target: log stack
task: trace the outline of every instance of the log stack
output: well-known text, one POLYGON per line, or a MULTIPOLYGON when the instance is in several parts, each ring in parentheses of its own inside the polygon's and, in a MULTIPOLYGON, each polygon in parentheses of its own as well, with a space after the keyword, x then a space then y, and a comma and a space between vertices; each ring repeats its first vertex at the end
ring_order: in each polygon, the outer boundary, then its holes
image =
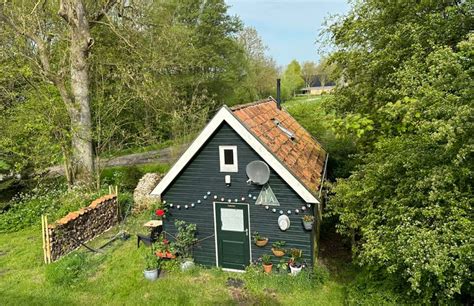
POLYGON ((109 194, 94 200, 89 206, 82 208, 78 211, 72 212, 52 224, 48 225, 49 240, 51 260, 54 261, 76 249, 82 244, 94 238, 98 235, 106 231, 119 222, 117 194, 109 194))

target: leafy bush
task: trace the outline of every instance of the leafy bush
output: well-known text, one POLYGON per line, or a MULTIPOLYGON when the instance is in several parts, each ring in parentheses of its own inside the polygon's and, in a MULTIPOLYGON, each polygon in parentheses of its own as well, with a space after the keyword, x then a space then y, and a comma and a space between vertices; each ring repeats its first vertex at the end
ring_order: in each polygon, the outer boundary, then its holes
POLYGON ((41 186, 32 190, 28 193, 20 193, 9 202, 10 208, 7 212, 0 214, 0 232, 8 232, 15 231, 40 222, 40 217, 44 214, 48 215, 48 221, 52 222, 70 212, 85 206, 89 205, 91 201, 100 196, 100 193, 93 193, 77 190, 68 192, 64 186, 41 186))
POLYGON ((55 285, 64 286, 70 286, 81 281, 84 278, 85 274, 90 265, 86 256, 84 253, 75 253, 67 256, 58 261, 47 266, 45 272, 46 279, 50 282, 55 285))
POLYGON ((129 191, 133 191, 137 185, 138 181, 144 174, 149 173, 164 173, 169 169, 169 165, 157 164, 151 164, 149 165, 127 166, 114 167, 108 168, 103 170, 101 174, 101 180, 103 185, 108 185, 119 186, 121 190, 129 191))

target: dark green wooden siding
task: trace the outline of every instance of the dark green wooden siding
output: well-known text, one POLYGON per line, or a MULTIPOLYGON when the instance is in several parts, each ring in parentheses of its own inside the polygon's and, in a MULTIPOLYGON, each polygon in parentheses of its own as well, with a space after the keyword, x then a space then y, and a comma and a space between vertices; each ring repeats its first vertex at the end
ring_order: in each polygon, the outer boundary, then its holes
MULTIPOLYGON (((252 260, 255 260, 264 253, 271 253, 271 243, 280 240, 286 241, 287 247, 301 248, 305 259, 311 264, 312 248, 311 232, 304 230, 301 221, 302 214, 301 207, 306 204, 271 168, 269 183, 281 206, 271 206, 268 211, 263 206, 255 205, 255 200, 248 198, 249 193, 257 197, 262 186, 250 185, 246 183, 248 178, 244 169, 248 163, 255 160, 262 160, 256 152, 228 125, 224 123, 201 149, 164 193, 162 197, 168 204, 172 203, 175 207, 170 209, 170 216, 165 225, 165 230, 171 234, 175 234, 174 220, 178 219, 197 224, 199 244, 194 248, 194 257, 197 263, 214 267, 216 263, 213 207, 214 195, 218 196, 217 201, 221 201, 221 197, 234 200, 238 198, 238 202, 249 203, 250 211, 250 232, 257 231, 262 235, 269 237, 269 242, 266 247, 261 248, 252 243, 252 260), (219 145, 236 145, 238 158, 238 173, 221 173, 219 163, 219 145), (279 229, 277 221, 280 209, 286 213, 288 209, 293 212, 289 216, 291 224, 290 228, 284 232, 279 229), (230 188, 225 185, 224 178, 225 174, 230 174, 232 182, 230 188), (205 199, 203 199, 209 190, 212 194, 205 199), (300 213, 296 215, 293 210, 300 209, 300 213), (271 208, 276 208, 278 212, 272 213, 271 208), (188 209, 183 208, 186 204, 190 205, 188 209), (195 203, 195 207, 191 208, 191 203, 195 203), (176 205, 181 205, 180 209, 176 209, 176 205), (245 201, 240 200, 245 196, 245 201), (200 205, 196 202, 200 200, 200 205)), ((307 213, 313 214, 312 207, 307 213)), ((274 262, 278 261, 274 256, 274 262)))

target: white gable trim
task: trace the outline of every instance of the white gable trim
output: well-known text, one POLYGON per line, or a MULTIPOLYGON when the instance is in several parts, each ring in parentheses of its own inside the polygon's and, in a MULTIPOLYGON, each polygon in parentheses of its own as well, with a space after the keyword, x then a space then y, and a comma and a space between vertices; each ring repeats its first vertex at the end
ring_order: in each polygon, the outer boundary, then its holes
POLYGON ((193 157, 223 122, 227 122, 257 153, 292 189, 306 202, 316 204, 320 202, 317 199, 290 171, 239 121, 228 107, 224 106, 217 113, 183 154, 159 183, 151 193, 151 195, 161 196, 163 192, 172 182, 193 157))

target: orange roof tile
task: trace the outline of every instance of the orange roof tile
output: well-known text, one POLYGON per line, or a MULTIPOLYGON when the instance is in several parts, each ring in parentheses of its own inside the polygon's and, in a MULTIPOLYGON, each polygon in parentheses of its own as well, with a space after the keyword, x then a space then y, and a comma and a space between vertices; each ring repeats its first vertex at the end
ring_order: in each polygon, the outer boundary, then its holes
POLYGON ((292 172, 294 176, 300 180, 310 191, 314 192, 319 189, 324 168, 324 164, 326 157, 326 152, 318 141, 314 138, 287 112, 283 109, 278 109, 276 103, 272 98, 243 105, 236 106, 232 108, 234 114, 246 127, 255 136, 292 172), (279 121, 282 126, 295 135, 293 140, 281 129, 277 125, 274 121, 275 119, 279 121))

